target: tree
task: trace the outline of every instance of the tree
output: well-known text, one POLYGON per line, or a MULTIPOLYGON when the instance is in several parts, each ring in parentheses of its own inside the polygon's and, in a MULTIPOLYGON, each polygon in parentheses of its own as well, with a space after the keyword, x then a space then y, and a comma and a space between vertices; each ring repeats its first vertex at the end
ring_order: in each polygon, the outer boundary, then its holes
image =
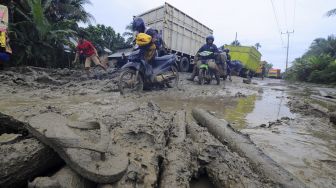
POLYGON ((313 41, 309 49, 304 55, 305 56, 314 56, 322 54, 326 54, 334 58, 336 58, 336 37, 333 35, 331 35, 326 38, 327 39, 322 38, 318 38, 313 41))
POLYGON ((239 41, 237 40, 236 40, 232 42, 231 45, 238 46, 240 46, 241 45, 239 41))
POLYGON ((254 45, 257 50, 260 48, 261 48, 261 47, 260 43, 257 43, 254 45))
POLYGON ((18 64, 32 65, 37 66, 62 67, 67 64, 67 59, 64 50, 64 46, 70 44, 68 38, 75 35, 78 28, 77 22, 81 21, 86 22, 93 18, 83 8, 84 4, 91 2, 87 0, 22 0, 20 1, 12 1, 14 8, 12 13, 14 18, 9 26, 11 45, 13 49, 12 61, 18 64))
POLYGON ((121 35, 124 37, 126 37, 126 43, 129 45, 131 45, 133 40, 133 36, 132 25, 132 21, 131 23, 127 25, 125 29, 127 30, 121 35))
POLYGON ((326 16, 331 17, 331 16, 335 16, 336 14, 336 9, 333 9, 329 11, 326 13, 326 16))
POLYGON ((57 66, 61 60, 59 57, 64 57, 64 45, 67 44, 67 37, 72 36, 76 32, 70 29, 69 29, 74 22, 69 21, 59 22, 50 22, 45 14, 47 6, 47 4, 42 4, 42 0, 27 0, 25 4, 16 4, 16 10, 22 19, 18 20, 10 25, 10 30, 13 32, 14 36, 11 41, 14 49, 14 58, 16 62, 21 64, 24 63, 29 65, 42 66, 57 66))
POLYGON ((325 38, 327 39, 322 38, 318 38, 314 40, 310 46, 309 50, 300 58, 296 58, 292 65, 289 69, 287 74, 287 78, 294 80, 311 82, 320 83, 336 83, 336 37, 332 35, 325 38))
POLYGON ((92 41, 95 46, 98 50, 98 51, 102 51, 104 48, 108 48, 112 51, 114 51, 121 48, 125 48, 127 45, 124 38, 118 33, 116 33, 112 27, 98 24, 99 25, 95 26, 90 25, 86 28, 82 28, 82 29, 86 34, 87 32, 87 38, 91 41, 92 41))

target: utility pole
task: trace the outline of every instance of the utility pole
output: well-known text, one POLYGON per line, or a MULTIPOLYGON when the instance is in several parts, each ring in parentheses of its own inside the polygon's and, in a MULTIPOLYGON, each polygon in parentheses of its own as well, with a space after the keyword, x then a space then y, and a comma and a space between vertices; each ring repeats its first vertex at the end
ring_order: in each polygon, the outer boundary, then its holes
POLYGON ((284 33, 282 31, 281 34, 287 34, 287 40, 288 38, 287 43, 287 48, 286 63, 286 67, 285 71, 287 72, 288 66, 288 60, 289 46, 289 38, 290 34, 293 34, 294 33, 294 29, 293 31, 289 32, 288 31, 284 33))
POLYGON ((236 31, 235 40, 235 46, 237 46, 237 33, 236 31))

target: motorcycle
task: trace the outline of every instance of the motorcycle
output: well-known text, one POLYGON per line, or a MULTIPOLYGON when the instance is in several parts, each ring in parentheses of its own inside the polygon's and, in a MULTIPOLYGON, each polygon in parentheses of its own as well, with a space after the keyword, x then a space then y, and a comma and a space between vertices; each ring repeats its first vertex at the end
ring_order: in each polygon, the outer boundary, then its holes
POLYGON ((202 59, 202 57, 206 57, 212 55, 213 53, 214 52, 204 51, 197 54, 201 57, 201 64, 199 68, 198 81, 200 85, 204 85, 204 83, 209 84, 211 83, 213 76, 213 74, 208 64, 209 61, 213 59, 202 59))
POLYGON ((149 65, 141 58, 140 49, 133 51, 129 58, 129 62, 122 67, 121 73, 119 78, 118 87, 121 94, 125 94, 131 92, 137 92, 141 91, 145 88, 150 88, 154 86, 166 86, 169 88, 177 87, 178 85, 179 74, 178 73, 176 59, 176 55, 167 55, 160 57, 155 57, 154 61, 151 63, 152 68, 148 67, 149 65))

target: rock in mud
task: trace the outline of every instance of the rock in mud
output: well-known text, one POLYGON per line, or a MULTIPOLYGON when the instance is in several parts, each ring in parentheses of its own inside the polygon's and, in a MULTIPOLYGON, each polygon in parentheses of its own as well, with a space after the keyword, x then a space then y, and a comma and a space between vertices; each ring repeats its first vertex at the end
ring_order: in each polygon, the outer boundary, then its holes
POLYGON ((1 134, 0 137, 0 145, 4 144, 8 144, 16 142, 19 138, 19 137, 23 135, 19 134, 15 134, 9 133, 11 134, 3 133, 5 134, 1 134))
POLYGON ((251 79, 243 79, 243 83, 247 84, 251 84, 251 79))
POLYGON ((330 113, 330 119, 329 117, 330 121, 331 122, 335 125, 336 125, 336 112, 332 112, 334 113, 330 113))

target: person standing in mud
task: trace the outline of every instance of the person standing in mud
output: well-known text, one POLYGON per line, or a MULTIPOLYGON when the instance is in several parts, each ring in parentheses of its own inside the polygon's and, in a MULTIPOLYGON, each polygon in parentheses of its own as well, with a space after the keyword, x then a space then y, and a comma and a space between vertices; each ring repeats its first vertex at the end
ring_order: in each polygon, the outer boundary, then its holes
POLYGON ((227 70, 227 74, 229 78, 230 81, 232 81, 231 76, 231 72, 232 66, 231 61, 231 57, 229 53, 231 51, 227 48, 225 49, 224 50, 224 51, 226 54, 227 59, 226 57, 226 62, 227 68, 226 66, 227 70))
POLYGON ((90 41, 86 40, 83 33, 80 33, 79 35, 79 39, 78 44, 76 48, 76 55, 74 60, 73 63, 75 63, 78 61, 80 54, 83 54, 85 57, 85 70, 88 77, 90 76, 90 71, 91 63, 93 62, 97 65, 99 66, 106 71, 107 70, 107 66, 106 65, 101 63, 99 59, 98 53, 96 49, 90 41))
POLYGON ((261 75, 263 81, 266 73, 266 68, 264 63, 262 63, 261 66, 261 75))

